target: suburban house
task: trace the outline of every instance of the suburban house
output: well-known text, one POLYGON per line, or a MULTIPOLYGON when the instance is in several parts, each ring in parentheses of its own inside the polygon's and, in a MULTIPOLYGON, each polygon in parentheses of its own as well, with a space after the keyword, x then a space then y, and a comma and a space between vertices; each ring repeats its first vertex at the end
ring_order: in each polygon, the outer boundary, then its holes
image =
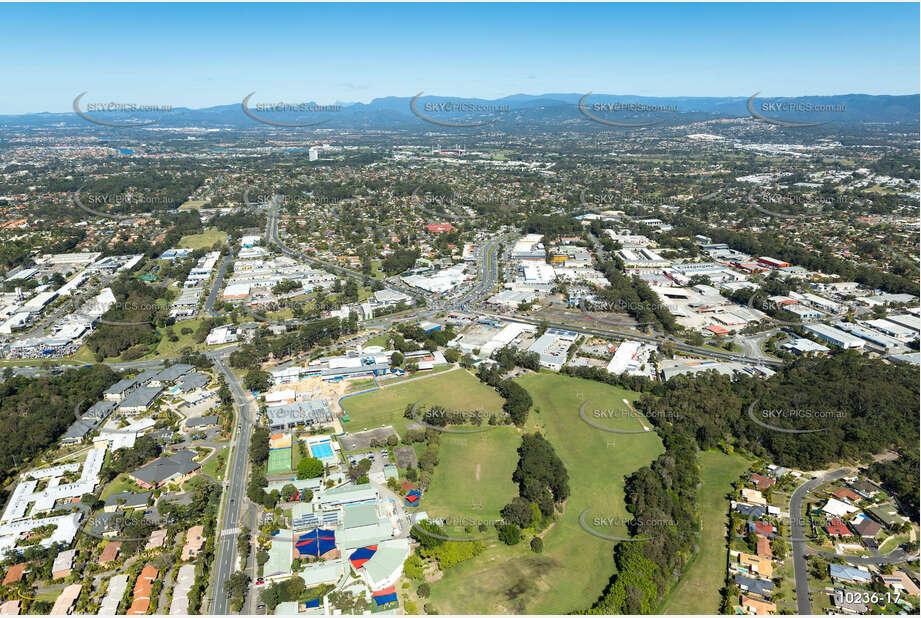
POLYGON ((135 493, 129 492, 114 493, 106 499, 104 506, 104 512, 115 512, 119 510, 138 509, 147 508, 152 492, 135 493))
POLYGON ((196 558, 198 554, 204 546, 206 539, 203 535, 204 530, 202 525, 197 525, 190 528, 187 532, 184 545, 182 549, 180 560, 184 562, 196 558))

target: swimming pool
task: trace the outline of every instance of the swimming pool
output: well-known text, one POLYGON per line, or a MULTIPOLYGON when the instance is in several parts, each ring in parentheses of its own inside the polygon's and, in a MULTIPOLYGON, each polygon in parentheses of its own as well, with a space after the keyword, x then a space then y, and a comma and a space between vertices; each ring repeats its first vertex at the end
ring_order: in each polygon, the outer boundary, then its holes
POLYGON ((316 443, 311 445, 310 449, 312 453, 315 458, 321 459, 333 456, 333 451, 331 446, 329 442, 324 442, 322 443, 316 443))

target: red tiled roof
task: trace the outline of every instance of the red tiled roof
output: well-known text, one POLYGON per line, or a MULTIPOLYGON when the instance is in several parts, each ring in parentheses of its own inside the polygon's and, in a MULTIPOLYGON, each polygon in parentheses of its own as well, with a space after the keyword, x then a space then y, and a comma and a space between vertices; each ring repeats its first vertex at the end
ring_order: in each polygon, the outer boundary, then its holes
POLYGON ((852 536, 850 531, 840 518, 833 518, 825 528, 829 535, 838 536, 852 536))

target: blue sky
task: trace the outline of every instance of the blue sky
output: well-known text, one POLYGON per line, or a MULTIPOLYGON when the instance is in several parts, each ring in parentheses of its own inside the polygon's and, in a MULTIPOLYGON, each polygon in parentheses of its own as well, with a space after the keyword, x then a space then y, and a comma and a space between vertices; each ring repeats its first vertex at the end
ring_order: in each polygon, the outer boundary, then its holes
POLYGON ((515 93, 582 92, 668 96, 783 96, 842 94, 904 94, 919 93, 919 4, 868 4, 335 4, 124 4, 2 5, 0 113, 68 111, 77 93, 90 91, 84 100, 197 107, 239 102, 248 92, 257 91, 256 101, 368 101, 375 97, 426 94, 495 98, 515 93))

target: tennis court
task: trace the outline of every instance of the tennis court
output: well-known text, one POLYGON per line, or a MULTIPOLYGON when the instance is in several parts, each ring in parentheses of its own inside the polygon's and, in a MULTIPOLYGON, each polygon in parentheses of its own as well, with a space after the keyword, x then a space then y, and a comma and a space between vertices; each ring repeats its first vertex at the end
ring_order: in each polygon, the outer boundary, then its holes
POLYGON ((292 471, 292 450, 289 446, 288 448, 270 449, 267 466, 267 474, 271 475, 281 473, 292 471))

